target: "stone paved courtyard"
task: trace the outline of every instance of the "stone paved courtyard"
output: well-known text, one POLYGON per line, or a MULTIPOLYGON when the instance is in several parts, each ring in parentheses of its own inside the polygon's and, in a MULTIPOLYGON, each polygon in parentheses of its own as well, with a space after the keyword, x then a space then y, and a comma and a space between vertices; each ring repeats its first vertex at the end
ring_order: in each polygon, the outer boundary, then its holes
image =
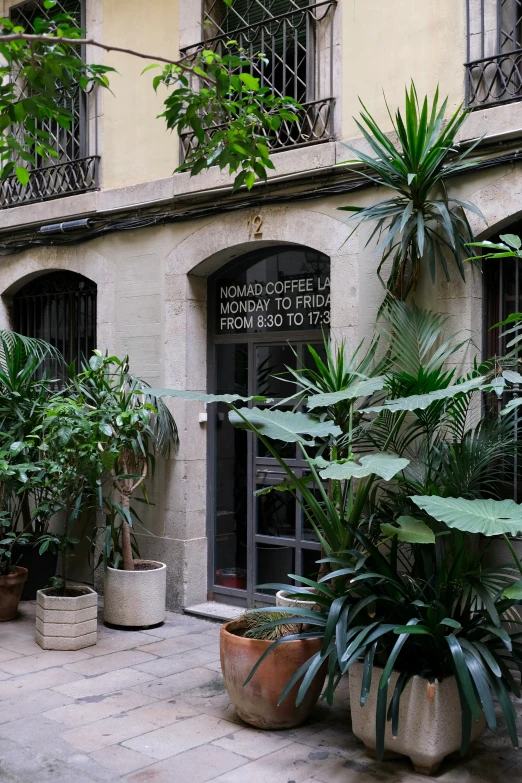
MULTIPOLYGON (((224 690, 219 663, 219 624, 171 613, 162 627, 140 632, 125 632, 104 627, 100 616, 98 645, 79 652, 42 651, 34 641, 34 603, 22 603, 20 619, 0 625, 0 783, 92 783, 108 781, 135 783, 203 783, 208 780, 230 783, 421 783, 433 779, 415 775, 407 762, 373 762, 350 732, 346 689, 339 691, 335 709, 319 704, 310 722, 293 731, 261 732, 247 727, 237 718, 224 690)), ((522 755, 511 748, 502 729, 498 737, 488 733, 474 747, 469 760, 449 759, 436 779, 444 783, 521 783, 522 755)))

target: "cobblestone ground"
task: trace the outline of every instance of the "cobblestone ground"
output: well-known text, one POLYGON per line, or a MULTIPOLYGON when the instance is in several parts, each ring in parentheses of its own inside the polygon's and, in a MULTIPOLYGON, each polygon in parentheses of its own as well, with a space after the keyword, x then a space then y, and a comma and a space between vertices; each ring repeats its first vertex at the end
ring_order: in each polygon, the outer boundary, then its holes
MULTIPOLYGON (((25 602, 18 620, 0 625, 0 783, 92 783, 114 781, 133 783, 203 783, 210 780, 225 783, 424 783, 433 779, 415 775, 407 761, 378 763, 368 758, 362 745, 351 735, 346 689, 340 689, 335 709, 319 704, 308 723, 294 731, 264 732, 248 728, 237 718, 227 696, 220 673, 217 624, 171 613, 162 627, 140 632, 125 632, 104 627, 100 616, 98 645, 81 652, 44 652, 34 641, 34 603, 25 602)), ((522 755, 511 748, 501 724, 498 735, 487 734, 473 746, 469 759, 448 759, 436 780, 442 783, 521 783, 522 755)))

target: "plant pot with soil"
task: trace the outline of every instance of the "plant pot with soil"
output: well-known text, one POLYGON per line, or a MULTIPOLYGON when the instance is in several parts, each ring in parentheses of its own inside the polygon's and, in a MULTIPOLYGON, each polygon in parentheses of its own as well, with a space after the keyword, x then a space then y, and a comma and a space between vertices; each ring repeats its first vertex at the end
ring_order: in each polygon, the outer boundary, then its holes
POLYGON ((147 503, 146 480, 152 476, 157 455, 166 459, 178 445, 178 435, 175 421, 165 404, 148 392, 149 387, 145 382, 132 376, 129 371, 128 358, 121 360, 95 351, 86 369, 77 378, 77 390, 83 399, 94 408, 98 431, 98 441, 102 461, 106 470, 110 472, 110 490, 103 498, 106 525, 101 534, 103 540, 98 565, 103 563, 105 571, 104 594, 104 621, 122 627, 147 627, 164 622, 166 606, 166 564, 157 561, 140 559, 137 539, 134 532, 135 523, 142 524, 135 505, 139 501, 147 503), (139 488, 143 498, 134 498, 139 488))
POLYGON ((72 651, 95 645, 97 641, 97 613, 98 595, 93 589, 87 586, 75 586, 63 588, 46 588, 38 591, 37 596, 36 619, 36 641, 43 649, 72 651))
POLYGON ((165 564, 157 561, 147 560, 133 560, 133 570, 116 569, 109 566, 105 571, 104 594, 105 598, 104 607, 104 618, 106 622, 114 625, 126 627, 146 627, 156 625, 163 622, 165 618, 166 594, 166 575, 167 569, 165 564))
POLYGON ((221 666, 226 689, 239 717, 247 723, 258 728, 272 730, 292 728, 301 724, 309 717, 320 695, 326 674, 326 666, 321 667, 308 688, 304 699, 296 706, 297 697, 302 681, 301 676, 281 701, 286 685, 307 660, 321 649, 321 640, 317 638, 292 639, 296 626, 280 626, 276 629, 271 628, 267 638, 256 638, 256 630, 258 635, 268 635, 263 625, 281 617, 274 609, 264 615, 247 612, 244 617, 223 624, 220 634, 220 648, 221 666), (290 636, 289 640, 285 641, 285 636, 290 636), (274 650, 268 652, 272 645, 274 650))

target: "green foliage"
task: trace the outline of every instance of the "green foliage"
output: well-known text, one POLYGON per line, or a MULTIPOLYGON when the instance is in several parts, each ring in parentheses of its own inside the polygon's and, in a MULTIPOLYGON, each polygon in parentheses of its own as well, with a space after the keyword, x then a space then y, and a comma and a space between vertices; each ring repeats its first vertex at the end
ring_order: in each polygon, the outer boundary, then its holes
POLYGON ((240 619, 241 626, 246 629, 243 635, 247 638, 271 641, 299 632, 298 626, 287 623, 287 615, 283 613, 271 610, 263 612, 257 612, 247 611, 240 619), (285 622, 279 623, 280 620, 285 622))
POLYGON ((405 299, 416 287, 423 264, 427 264, 434 282, 437 263, 442 269, 446 280, 451 280, 446 255, 453 259, 463 280, 467 245, 473 237, 466 213, 470 211, 482 216, 476 205, 447 195, 446 178, 464 170, 475 163, 470 157, 473 146, 458 153, 454 142, 469 112, 461 107, 445 122, 448 99, 439 104, 438 88, 431 102, 426 97, 420 102, 413 82, 406 92, 404 114, 399 108, 394 119, 388 110, 398 144, 394 143, 382 130, 362 102, 361 120, 356 124, 376 157, 348 147, 358 158, 350 163, 362 162, 371 173, 362 173, 368 180, 395 191, 396 195, 365 208, 349 206, 340 208, 354 213, 356 227, 368 223, 375 224, 367 244, 377 235, 379 241, 378 252, 381 256, 378 271, 379 277, 386 263, 391 260, 391 271, 385 287, 394 298, 405 299))
POLYGON ((156 456, 167 458, 178 446, 178 434, 176 424, 167 406, 153 394, 148 384, 130 373, 128 357, 122 359, 95 351, 87 364, 73 381, 74 395, 82 404, 95 428, 97 449, 102 468, 110 477, 110 491, 104 490, 101 474, 91 486, 96 487, 97 495, 106 513, 105 539, 101 557, 105 566, 132 568, 132 554, 137 554, 136 540, 130 532, 135 520, 141 521, 131 501, 137 489, 141 488, 145 500, 148 504, 145 486, 146 479, 154 473, 156 456), (119 495, 116 502, 111 495, 114 488, 119 495))
MULTIPOLYGON (((73 116, 62 96, 78 86, 82 90, 88 90, 94 85, 108 87, 107 73, 114 69, 102 65, 84 63, 78 55, 77 47, 59 42, 61 38, 82 39, 83 32, 77 26, 72 17, 66 14, 56 14, 50 21, 40 17, 35 20, 34 29, 26 32, 52 37, 51 43, 25 40, 0 41, 0 180, 14 173, 23 186, 29 182, 29 170, 36 165, 37 158, 53 162, 58 156, 52 136, 45 128, 47 121, 56 121, 61 128, 69 129, 73 120, 73 116)), ((23 28, 16 26, 7 18, 1 18, 0 23, 0 35, 11 35, 25 32, 23 28)))
POLYGON ((514 535, 522 531, 522 507, 512 500, 476 499, 472 500, 450 497, 445 498, 435 497, 412 496, 411 500, 420 508, 425 511, 433 518, 445 523, 448 527, 457 529, 464 532, 493 536, 506 533, 514 535))
MULTIPOLYGON (((160 85, 166 86, 170 92, 164 103, 166 109, 160 116, 165 119, 167 128, 194 134, 197 144, 191 146, 184 161, 177 171, 189 170, 192 176, 214 165, 235 175, 234 190, 244 185, 250 190, 256 179, 267 180, 267 169, 274 169, 269 152, 270 140, 284 123, 290 124, 297 121, 301 106, 290 98, 276 96, 255 77, 250 74, 251 61, 235 41, 229 41, 225 54, 221 55, 211 50, 204 50, 190 63, 199 83, 194 86, 185 72, 176 64, 165 66, 160 75, 154 76, 153 85, 156 91, 160 85)), ((263 54, 256 54, 253 59, 263 58, 263 54)))

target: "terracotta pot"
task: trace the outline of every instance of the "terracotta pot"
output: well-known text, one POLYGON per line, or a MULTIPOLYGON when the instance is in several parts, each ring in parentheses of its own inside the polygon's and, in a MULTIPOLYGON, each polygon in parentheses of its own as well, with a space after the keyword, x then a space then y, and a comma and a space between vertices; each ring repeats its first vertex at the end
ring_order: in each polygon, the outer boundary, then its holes
MULTIPOLYGON (((398 735, 394 739, 390 720, 386 724, 384 746, 388 758, 400 755, 409 756, 416 772, 431 776, 435 773, 446 756, 460 749, 462 734, 462 716, 457 682, 454 676, 435 683, 432 695, 428 698, 428 680, 415 675, 405 687, 400 700, 398 735)), ((378 686, 383 670, 375 666, 372 676, 370 691, 365 705, 361 708, 360 697, 364 667, 362 663, 356 663, 349 670, 350 703, 352 720, 352 732, 373 752, 376 747, 376 717, 378 686)), ((485 731, 486 722, 483 714, 480 719, 472 723, 471 740, 475 740, 485 731)), ((388 706, 393 695, 399 675, 395 670, 390 677, 388 693, 388 706)))
POLYGON ((296 684, 282 704, 278 708, 277 703, 284 687, 300 666, 321 648, 322 639, 294 640, 280 644, 263 662, 247 685, 243 684, 255 664, 270 645, 270 641, 250 639, 237 635, 231 631, 241 627, 241 620, 234 620, 223 624, 220 633, 220 648, 221 666, 226 689, 239 717, 247 723, 261 729, 286 729, 301 725, 310 714, 320 695, 326 675, 326 664, 320 669, 309 688, 302 703, 297 708, 295 703, 301 679, 296 684))
POLYGON ((12 572, 7 575, 0 575, 0 621, 5 621, 10 620, 16 617, 21 596, 24 584, 28 577, 28 570, 19 566, 15 566, 12 572))

